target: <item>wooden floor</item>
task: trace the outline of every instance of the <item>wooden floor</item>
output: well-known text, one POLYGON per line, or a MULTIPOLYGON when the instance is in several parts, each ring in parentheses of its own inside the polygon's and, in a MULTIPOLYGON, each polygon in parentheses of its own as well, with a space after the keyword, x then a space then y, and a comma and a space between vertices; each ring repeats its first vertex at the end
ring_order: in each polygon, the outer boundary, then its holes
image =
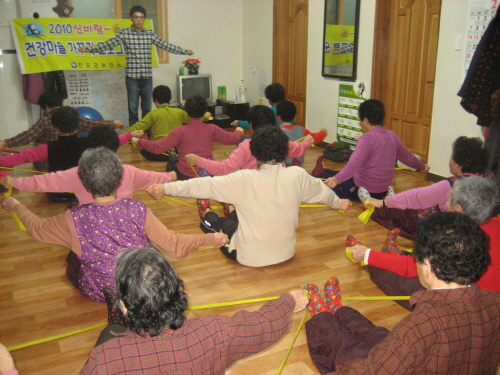
MULTIPOLYGON (((343 296, 378 296, 383 294, 370 280, 367 271, 360 266, 349 262, 344 255, 345 239, 348 234, 354 235, 367 245, 376 249, 381 248, 387 231, 372 221, 365 225, 356 218, 364 209, 358 201, 348 213, 340 214, 328 208, 301 208, 295 258, 279 265, 255 269, 242 266, 226 258, 217 248, 206 246, 183 260, 171 260, 185 283, 191 306, 197 305, 279 295, 289 290, 302 287, 307 283, 315 283, 321 288, 330 277, 338 276, 343 296)), ((8 347, 90 327, 106 321, 106 305, 83 298, 66 280, 65 273, 67 249, 60 246, 37 242, 28 233, 19 231, 10 214, 0 209, 0 283, 0 341, 8 347)), ((15 351, 13 355, 21 374, 77 374, 86 361, 100 331, 94 330, 50 342, 15 351)), ((267 351, 235 364, 226 373, 235 375, 276 374, 301 320, 306 312, 295 314, 292 328, 283 339, 267 351)), ((165 199, 157 203, 143 191, 138 191, 133 197, 144 202, 167 227, 181 233, 200 233, 197 210, 165 199)), ((392 329, 408 312, 392 301, 346 302, 344 304, 356 308, 376 324, 392 329)), ((304 328, 300 333, 282 374, 319 374, 309 355, 304 328)), ((49 217, 64 211, 64 205, 49 202, 45 195, 14 191, 13 196, 42 217, 49 217)), ((118 153, 123 162, 145 169, 163 171, 166 164, 146 161, 139 153, 139 149, 125 144, 118 153)), ((410 188, 428 185, 421 173, 398 171, 393 185, 397 193, 410 188)), ((210 314, 231 314, 240 309, 257 310, 263 303, 255 303, 247 305, 218 308, 187 313, 188 318, 210 314)), ((323 149, 313 148, 306 153, 305 170, 311 171, 323 149)), ((221 161, 234 146, 216 145, 215 158, 221 161)), ((16 177, 28 176, 32 173, 15 171, 11 174, 16 177)), ((328 161, 325 166, 339 170, 341 165, 328 161)), ((412 247, 409 241, 402 239, 397 242, 402 246, 412 247)), ((190 204, 196 204, 194 199, 178 198, 190 204)), ((32 169, 31 163, 18 168, 32 169)))

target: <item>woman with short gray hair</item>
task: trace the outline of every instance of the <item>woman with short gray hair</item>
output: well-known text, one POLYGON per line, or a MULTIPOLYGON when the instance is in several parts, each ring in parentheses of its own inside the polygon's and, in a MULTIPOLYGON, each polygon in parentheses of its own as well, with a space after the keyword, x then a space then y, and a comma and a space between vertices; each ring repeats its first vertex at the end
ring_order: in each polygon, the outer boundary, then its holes
POLYGON ((142 202, 129 198, 116 199, 116 191, 121 181, 123 167, 117 155, 109 149, 103 148, 85 150, 80 160, 78 174, 85 188, 92 194, 95 203, 81 205, 52 218, 41 219, 13 198, 6 198, 3 203, 6 210, 16 212, 30 234, 39 241, 64 245, 72 250, 68 259, 68 278, 84 297, 100 302, 105 302, 103 291, 106 287, 114 290, 115 257, 128 248, 157 245, 168 255, 177 259, 184 258, 204 245, 223 246, 227 241, 227 235, 220 233, 215 233, 200 235, 191 235, 179 234, 167 229, 142 202))

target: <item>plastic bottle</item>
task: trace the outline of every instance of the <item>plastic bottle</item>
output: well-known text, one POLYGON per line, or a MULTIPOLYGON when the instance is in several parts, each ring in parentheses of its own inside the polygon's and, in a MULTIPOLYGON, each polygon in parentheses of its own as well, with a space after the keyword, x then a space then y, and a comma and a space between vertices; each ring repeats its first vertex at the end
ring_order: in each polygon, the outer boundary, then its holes
POLYGON ((179 69, 179 75, 182 76, 184 75, 184 67, 181 65, 179 69))
POLYGON ((242 102, 246 102, 246 87, 244 86, 244 82, 245 81, 241 80, 241 83, 239 87, 239 101, 242 102))

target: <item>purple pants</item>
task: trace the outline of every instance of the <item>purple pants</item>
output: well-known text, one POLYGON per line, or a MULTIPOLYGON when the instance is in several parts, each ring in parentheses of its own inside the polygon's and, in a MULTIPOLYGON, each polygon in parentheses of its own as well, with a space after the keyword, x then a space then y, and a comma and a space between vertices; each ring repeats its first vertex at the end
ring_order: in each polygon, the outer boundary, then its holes
POLYGON ((313 360, 316 366, 322 374, 326 374, 335 371, 337 366, 352 360, 366 358, 370 350, 376 345, 384 340, 390 331, 385 328, 376 326, 359 312, 349 307, 346 306, 342 307, 334 314, 327 312, 323 312, 316 315, 306 323, 306 331, 310 353, 313 360))

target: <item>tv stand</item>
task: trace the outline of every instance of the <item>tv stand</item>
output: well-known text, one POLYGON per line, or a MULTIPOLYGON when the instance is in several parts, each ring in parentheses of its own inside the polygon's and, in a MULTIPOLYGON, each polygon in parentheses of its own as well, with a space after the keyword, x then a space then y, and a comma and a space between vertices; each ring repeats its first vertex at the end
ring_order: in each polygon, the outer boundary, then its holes
POLYGON ((215 119, 213 120, 208 121, 222 128, 233 128, 230 123, 236 120, 241 120, 248 121, 249 103, 228 103, 222 106, 213 105, 209 105, 208 111, 212 113, 215 119), (215 117, 216 111, 216 107, 219 107, 218 110, 222 109, 222 113, 228 116, 230 118, 222 119, 216 119, 215 117))

